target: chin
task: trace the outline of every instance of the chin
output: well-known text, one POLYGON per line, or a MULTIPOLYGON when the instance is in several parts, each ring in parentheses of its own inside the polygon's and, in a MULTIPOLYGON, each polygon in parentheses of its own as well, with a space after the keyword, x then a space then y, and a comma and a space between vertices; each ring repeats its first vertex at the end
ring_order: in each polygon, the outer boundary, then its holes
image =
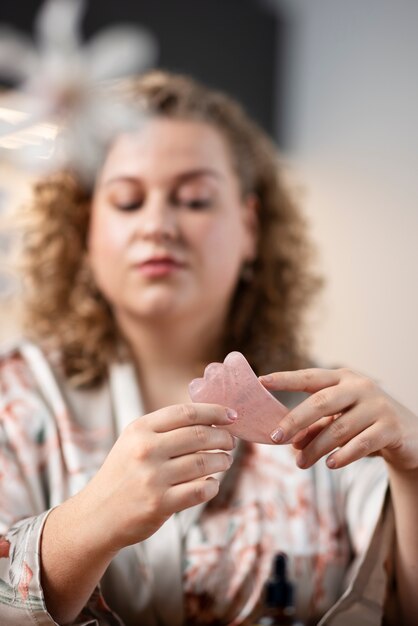
POLYGON ((177 315, 183 308, 177 300, 169 297, 161 297, 157 298, 145 299, 138 303, 134 304, 128 307, 131 313, 139 319, 156 321, 157 320, 169 319, 171 317, 176 317, 177 315))

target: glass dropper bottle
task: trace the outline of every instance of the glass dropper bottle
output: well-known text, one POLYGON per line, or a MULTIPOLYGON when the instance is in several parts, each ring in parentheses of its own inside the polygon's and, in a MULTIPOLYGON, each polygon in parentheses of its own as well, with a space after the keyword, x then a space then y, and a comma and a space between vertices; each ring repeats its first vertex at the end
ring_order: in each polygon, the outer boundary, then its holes
POLYGON ((255 622, 253 626, 301 626, 300 622, 295 620, 294 591, 294 587, 287 577, 287 557, 283 552, 277 554, 274 558, 271 576, 267 581, 264 588, 264 600, 262 614, 255 622))

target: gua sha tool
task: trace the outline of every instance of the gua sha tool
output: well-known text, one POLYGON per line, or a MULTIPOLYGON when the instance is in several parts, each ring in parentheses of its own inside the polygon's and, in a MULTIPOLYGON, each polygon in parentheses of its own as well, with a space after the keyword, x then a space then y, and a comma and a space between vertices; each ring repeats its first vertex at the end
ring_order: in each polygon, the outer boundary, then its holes
POLYGON ((203 378, 193 379, 189 385, 189 393, 193 402, 204 402, 220 404, 236 410, 238 414, 238 420, 229 426, 221 426, 235 436, 248 441, 269 444, 273 444, 269 434, 277 428, 278 424, 288 411, 286 407, 272 396, 261 384, 245 357, 239 352, 234 351, 228 354, 223 363, 211 363, 206 367, 203 378))

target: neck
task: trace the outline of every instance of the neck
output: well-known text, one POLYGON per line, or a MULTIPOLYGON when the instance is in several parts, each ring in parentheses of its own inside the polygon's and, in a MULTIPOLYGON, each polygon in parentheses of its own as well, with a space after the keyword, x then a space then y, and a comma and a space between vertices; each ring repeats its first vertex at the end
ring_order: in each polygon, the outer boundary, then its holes
POLYGON ((199 318, 170 320, 141 320, 125 315, 119 315, 117 319, 119 327, 130 348, 140 384, 144 405, 147 412, 171 404, 190 401, 188 394, 188 384, 193 378, 202 376, 204 368, 209 362, 219 359, 221 354, 221 337, 223 322, 199 318))

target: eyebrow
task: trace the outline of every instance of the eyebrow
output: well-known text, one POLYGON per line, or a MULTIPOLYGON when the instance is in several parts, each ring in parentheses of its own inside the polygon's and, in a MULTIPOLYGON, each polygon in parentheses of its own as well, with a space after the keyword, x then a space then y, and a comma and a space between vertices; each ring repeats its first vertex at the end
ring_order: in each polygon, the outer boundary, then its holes
MULTIPOLYGON (((225 178, 221 173, 214 169, 210 168, 198 168, 196 169, 190 170, 181 173, 173 177, 173 181, 178 184, 201 176, 210 176, 220 180, 225 178)), ((141 178, 133 175, 119 175, 111 178, 103 182, 103 186, 107 186, 115 182, 129 182, 136 183, 140 182, 141 178)))

